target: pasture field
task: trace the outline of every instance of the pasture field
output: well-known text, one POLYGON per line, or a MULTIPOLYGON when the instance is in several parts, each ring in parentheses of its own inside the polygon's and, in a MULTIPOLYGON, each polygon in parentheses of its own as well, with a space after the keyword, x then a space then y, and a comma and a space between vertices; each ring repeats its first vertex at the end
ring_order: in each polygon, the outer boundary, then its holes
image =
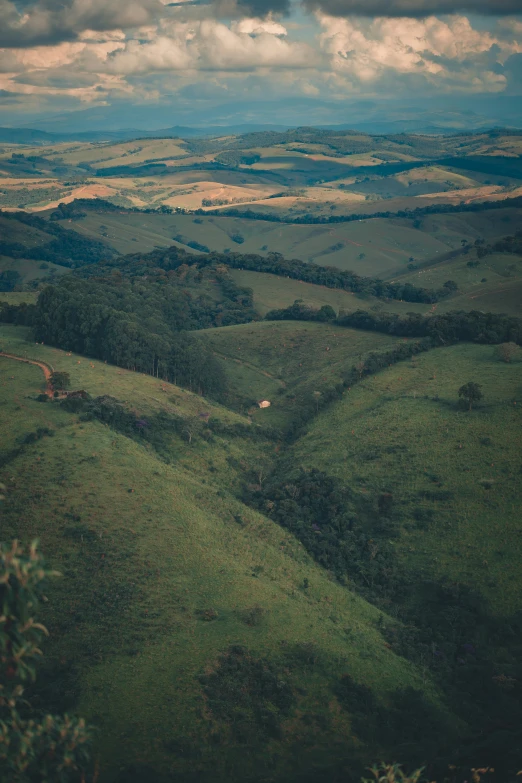
POLYGON ((336 311, 343 310, 347 311, 368 306, 367 301, 359 298, 353 293, 341 290, 332 289, 288 278, 275 275, 244 270, 231 269, 230 274, 239 285, 251 288, 254 293, 254 307, 263 317, 269 310, 289 307, 296 299, 302 299, 305 304, 316 307, 331 305, 336 311))
POLYGON ((436 305, 395 301, 383 301, 374 297, 363 298, 349 292, 306 283, 275 275, 231 269, 230 273, 239 285, 252 288, 254 295, 254 307, 263 316, 270 310, 288 307, 297 299, 302 299, 305 304, 319 308, 327 303, 338 313, 342 311, 349 312, 359 309, 374 312, 382 311, 405 315, 411 311, 425 314, 477 309, 487 312, 505 313, 519 317, 522 313, 522 281, 517 270, 519 256, 505 254, 483 258, 489 265, 476 268, 467 267, 467 256, 460 256, 393 279, 398 280, 407 280, 417 285, 429 288, 438 288, 450 279, 458 283, 459 289, 456 293, 439 301, 436 305), (484 273, 487 277, 486 282, 482 282, 484 273))
POLYGON ((199 331, 194 334, 205 342, 221 360, 230 383, 230 404, 241 410, 248 410, 254 422, 284 429, 301 416, 303 409, 313 413, 322 394, 336 386, 355 363, 370 352, 394 345, 398 340, 381 334, 338 328, 325 324, 286 321, 282 322, 261 322, 199 331), (259 409, 256 402, 265 398, 272 403, 270 408, 259 409))
POLYGON ((422 218, 418 228, 408 219, 375 219, 332 225, 283 224, 233 217, 180 215, 88 213, 84 219, 74 222, 74 230, 91 238, 106 242, 121 253, 148 252, 156 247, 167 247, 175 242, 174 237, 180 235, 185 242, 196 241, 212 250, 262 254, 276 251, 288 258, 298 258, 324 265, 350 269, 362 275, 390 278, 407 273, 407 265, 412 258, 416 264, 424 264, 460 247, 464 239, 471 244, 479 238, 489 242, 516 231, 522 227, 522 216, 519 210, 503 209, 472 213, 437 215, 422 218))
POLYGON ((288 473, 300 466, 318 468, 338 478, 360 495, 374 498, 381 492, 391 493, 393 499, 392 526, 398 529, 398 537, 393 539, 397 557, 419 577, 457 581, 482 594, 498 614, 506 616, 521 609, 520 561, 522 554, 519 513, 522 497, 520 477, 522 361, 506 364, 496 357, 494 347, 466 344, 433 350, 364 380, 317 417, 307 432, 286 455, 288 473), (458 406, 458 388, 469 380, 481 384, 484 398, 471 412, 458 406))
MULTIPOLYGON (((34 398, 42 388, 43 375, 37 367, 1 357, 0 405, 7 428, 2 440, 0 478, 8 487, 1 520, 4 538, 39 539, 51 565, 63 574, 49 587, 42 617, 52 635, 45 645, 46 660, 35 697, 44 698, 48 710, 76 710, 96 724, 95 756, 99 759, 102 783, 125 779, 139 768, 147 780, 195 774, 200 781, 240 781, 261 771, 292 782, 324 761, 351 768, 366 761, 365 749, 354 738, 348 715, 340 709, 334 691, 340 675, 347 672, 387 704, 396 688, 414 686, 436 702, 436 691, 414 667, 388 649, 375 624, 381 612, 327 577, 292 536, 236 499, 227 488, 234 485, 233 473, 257 466, 264 444, 245 438, 173 442, 171 464, 159 459, 153 448, 100 423, 65 411, 57 402, 40 403, 34 398), (267 707, 281 724, 281 736, 267 736, 250 711, 240 717, 243 728, 255 731, 255 744, 243 741, 231 723, 216 716, 210 721, 199 677, 216 670, 219 657, 234 645, 244 645, 250 656, 267 658, 281 681, 298 688, 292 708, 267 707)), ((129 380, 114 367, 97 363, 87 370, 85 357, 62 357, 50 347, 25 344, 28 354, 71 372, 74 381, 94 394, 104 389, 142 411, 146 402, 138 392, 159 382, 142 375, 129 380)), ((26 331, 2 327, 2 347, 22 351, 26 331)), ((190 395, 168 384, 166 399, 182 395, 182 409, 190 395)), ((205 401, 206 409, 237 419, 205 401)))
POLYGON ((337 266, 343 269, 352 269, 362 275, 389 276, 405 270, 409 259, 427 260, 452 248, 437 238, 411 227, 411 221, 377 220, 356 222, 334 226, 282 224, 238 218, 214 216, 160 215, 104 214, 88 213, 87 217, 74 223, 74 229, 88 237, 105 241, 121 253, 147 252, 155 248, 171 245, 175 236, 180 235, 188 242, 195 241, 207 245, 211 250, 250 253, 278 252, 286 257, 313 261, 318 264, 337 266))
POLYGON ((36 279, 44 277, 50 274, 57 275, 61 275, 70 271, 68 268, 48 262, 41 262, 28 259, 15 259, 11 257, 0 255, 0 273, 8 270, 18 272, 20 276, 20 283, 25 284, 29 283, 36 279))
POLYGON ((520 294, 522 283, 522 257, 515 254, 494 254, 478 259, 474 252, 401 276, 395 279, 404 280, 428 288, 437 288, 443 285, 445 281, 451 279, 457 283, 459 290, 455 295, 439 303, 437 309, 442 311, 450 309, 476 309, 494 312, 506 312, 519 317, 522 313, 522 301, 520 294), (468 266, 474 263, 478 266, 468 266))
POLYGON ((17 305, 22 303, 35 304, 38 297, 38 292, 34 291, 28 292, 0 292, 0 302, 6 302, 10 304, 17 305))

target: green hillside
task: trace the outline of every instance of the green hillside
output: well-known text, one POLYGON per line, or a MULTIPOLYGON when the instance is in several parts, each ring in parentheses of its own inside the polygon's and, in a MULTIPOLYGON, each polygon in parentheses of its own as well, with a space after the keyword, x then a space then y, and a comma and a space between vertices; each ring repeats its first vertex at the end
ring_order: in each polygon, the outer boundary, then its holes
POLYGON ((37 292, 0 292, 0 302, 6 302, 13 305, 17 306, 22 303, 33 304, 36 302, 38 296, 37 292))
POLYGON ((351 310, 358 306, 362 307, 365 302, 354 294, 343 290, 332 289, 280 276, 244 270, 231 269, 230 274, 239 285, 251 288, 254 293, 254 306, 261 315, 265 315, 269 310, 290 306, 297 299, 302 299, 307 304, 319 307, 323 305, 331 305, 336 311, 343 310, 351 310))
POLYGON ((324 324, 297 322, 260 322, 196 332, 198 336, 219 358, 229 380, 229 404, 241 410, 248 410, 254 421, 283 429, 300 420, 303 415, 313 415, 321 398, 334 390, 355 363, 372 351, 392 346, 397 343, 397 339, 376 333, 351 330, 324 324), (260 410, 256 403, 265 399, 271 402, 270 408, 260 410))
POLYGON ((456 580, 483 594, 501 614, 508 615, 520 609, 519 565, 522 552, 518 532, 521 495, 519 476, 522 363, 505 364, 496 357, 494 347, 463 345, 435 350, 397 365, 361 383, 313 423, 288 456, 292 464, 319 468, 349 484, 356 492, 375 497, 380 491, 393 494, 393 520, 400 533, 393 548, 410 569, 423 577, 456 580), (482 384, 484 399, 471 413, 458 407, 457 389, 470 379, 482 384))
MULTIPOLYGON (((298 780, 308 770, 360 769, 372 740, 356 741, 345 704, 336 696, 341 675, 349 674, 356 682, 367 685, 385 710, 393 708, 393 692, 410 685, 434 693, 413 666, 389 650, 375 625, 380 612, 334 581, 312 561, 293 537, 236 499, 234 483, 256 467, 267 442, 243 436, 174 437, 169 445, 169 465, 151 445, 103 423, 65 410, 58 402, 37 402, 43 376, 37 367, 0 357, 2 376, 0 391, 3 416, 8 423, 2 440, 0 477, 8 488, 2 523, 3 534, 28 540, 37 535, 52 565, 62 572, 62 578, 50 588, 43 619, 52 633, 46 647, 47 663, 34 699, 45 698, 46 709, 75 709, 95 723, 102 780, 162 780, 167 773, 207 781, 259 779, 260 770, 278 780, 298 780), (238 706, 224 665, 239 666, 247 695, 238 706), (286 698, 257 694, 257 661, 264 667, 267 689, 272 678, 286 698), (212 687, 203 688, 212 672, 217 672, 212 687), (208 709, 216 697, 222 706, 208 709)), ((26 331, 2 326, 1 349, 23 353, 71 373, 73 388, 117 396, 135 415, 151 417, 157 412, 192 417, 202 408, 220 421, 254 427, 236 415, 158 380, 26 342, 26 331)))

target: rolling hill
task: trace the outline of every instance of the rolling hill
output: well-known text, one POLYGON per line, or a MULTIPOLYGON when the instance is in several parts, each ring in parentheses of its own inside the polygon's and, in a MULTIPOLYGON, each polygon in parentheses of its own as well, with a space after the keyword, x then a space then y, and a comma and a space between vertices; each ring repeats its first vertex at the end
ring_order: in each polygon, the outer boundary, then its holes
MULTIPOLYGON (((236 485, 257 468, 261 455, 274 448, 263 439, 245 435, 173 436, 160 456, 153 442, 93 417, 67 411, 59 402, 35 400, 43 388, 40 368, 0 356, 2 411, 9 424, 2 439, 1 474, 8 488, 2 523, 4 536, 37 537, 62 578, 49 589, 44 619, 51 631, 44 674, 32 698, 36 706, 41 698, 50 709, 77 709, 98 725, 97 750, 104 780, 162 780, 173 774, 211 781, 257 779, 261 768, 278 780, 300 779, 304 771, 356 768, 365 758, 364 746, 352 739, 349 711, 335 694, 343 673, 368 686, 385 709, 401 687, 423 688, 437 711, 437 691, 426 684, 417 668, 389 650, 375 625, 380 611, 330 579, 294 538, 237 498, 236 485), (259 665, 283 692, 284 698, 258 694, 259 665), (240 673, 246 697, 238 705, 227 668, 240 673), (208 711, 216 698, 222 706, 208 711)), ((179 416, 189 420, 204 409, 211 433, 213 420, 243 432, 256 426, 240 416, 158 380, 26 341, 26 329, 2 326, 1 350, 42 361, 71 374, 73 388, 79 386, 93 395, 115 395, 136 417, 179 416)))
POLYGON ((522 398, 521 133, 506 131, 429 136, 304 128, 223 136, 49 141, 30 147, 2 143, 0 162, 0 239, 0 467, 2 539, 39 540, 51 566, 63 575, 47 588, 41 618, 50 630, 41 677, 26 693, 32 710, 80 713, 94 726, 94 783, 358 783, 371 762, 399 760, 408 770, 425 765, 430 780, 469 781, 471 767, 495 767, 491 783, 514 783, 522 764, 522 668, 520 421, 522 398), (68 392, 52 382, 52 371, 68 374, 68 392), (462 386, 478 383, 468 405, 462 386))

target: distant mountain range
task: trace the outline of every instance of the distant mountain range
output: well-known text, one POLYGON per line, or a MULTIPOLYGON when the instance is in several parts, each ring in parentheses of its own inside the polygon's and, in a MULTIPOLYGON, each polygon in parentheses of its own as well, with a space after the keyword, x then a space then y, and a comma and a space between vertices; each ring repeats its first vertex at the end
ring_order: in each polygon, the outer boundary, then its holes
POLYGON ((185 138, 236 135, 258 131, 284 131, 294 127, 310 126, 327 129, 354 130, 372 134, 417 133, 435 135, 492 129, 496 127, 522 128, 522 102, 504 95, 453 98, 447 95, 444 99, 417 100, 410 106, 398 101, 373 100, 338 102, 292 98, 282 104, 266 101, 243 103, 233 102, 206 108, 180 109, 170 106, 149 106, 144 112, 144 107, 130 104, 93 107, 89 109, 35 117, 23 123, 12 121, 13 127, 0 127, 0 143, 44 144, 65 141, 114 141, 148 137, 178 137, 185 138), (270 118, 277 118, 276 122, 265 122, 270 118))
POLYGON ((138 138, 170 137, 175 138, 186 138, 207 136, 234 135, 258 131, 274 131, 283 132, 290 126, 268 125, 242 125, 240 126, 197 128, 180 126, 155 130, 145 130, 133 128, 126 128, 119 130, 98 130, 79 132, 52 132, 29 128, 16 128, 0 127, 0 143, 37 144, 50 144, 67 141, 88 142, 121 141, 138 138))

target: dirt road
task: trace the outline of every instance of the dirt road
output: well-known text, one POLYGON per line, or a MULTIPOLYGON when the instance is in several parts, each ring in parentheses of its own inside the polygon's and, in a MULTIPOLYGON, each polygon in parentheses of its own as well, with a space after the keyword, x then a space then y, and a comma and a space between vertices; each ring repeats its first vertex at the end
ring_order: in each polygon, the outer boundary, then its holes
POLYGON ((44 374, 46 382, 46 394, 49 396, 53 396, 53 389, 50 380, 53 369, 51 366, 45 363, 34 360, 30 360, 16 355, 0 352, 0 357, 2 357, 30 364, 40 367, 44 374))

